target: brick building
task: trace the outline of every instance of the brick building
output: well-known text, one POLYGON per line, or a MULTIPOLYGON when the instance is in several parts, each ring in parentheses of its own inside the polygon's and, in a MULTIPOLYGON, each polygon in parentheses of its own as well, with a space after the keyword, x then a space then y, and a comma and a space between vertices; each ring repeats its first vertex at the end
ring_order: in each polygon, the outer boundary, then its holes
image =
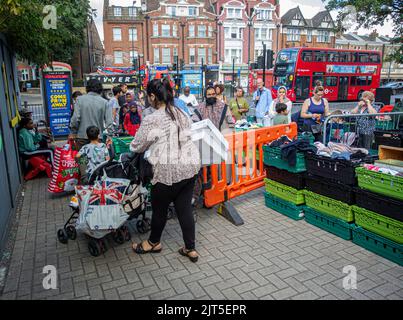
POLYGON ((220 74, 220 81, 229 84, 231 83, 233 74, 233 60, 235 64, 235 82, 245 88, 248 86, 249 64, 257 60, 257 56, 262 54, 263 42, 266 44, 266 49, 272 49, 277 50, 277 26, 280 22, 279 15, 279 5, 277 5, 275 0, 261 0, 257 1, 235 0, 217 0, 214 4, 217 15, 218 44, 219 58, 221 63, 220 74))
POLYGON ((318 13, 311 19, 305 19, 299 7, 291 9, 281 17, 281 25, 282 23, 281 33, 280 46, 284 48, 291 47, 314 47, 335 48, 335 24, 329 12, 325 10, 318 13))
POLYGON ((101 67, 104 63, 104 48, 98 31, 95 23, 92 18, 88 23, 86 29, 83 30, 83 35, 84 37, 83 44, 74 56, 71 62, 72 70, 74 79, 83 79, 83 75, 89 73, 95 72, 100 65, 101 67))
POLYGON ((116 5, 110 5, 110 0, 105 0, 104 3, 103 20, 104 34, 105 58, 105 66, 128 67, 133 66, 133 57, 138 57, 142 64, 147 60, 144 50, 146 41, 145 34, 144 14, 143 11, 144 7, 139 0, 135 1, 132 7, 124 7, 116 5))

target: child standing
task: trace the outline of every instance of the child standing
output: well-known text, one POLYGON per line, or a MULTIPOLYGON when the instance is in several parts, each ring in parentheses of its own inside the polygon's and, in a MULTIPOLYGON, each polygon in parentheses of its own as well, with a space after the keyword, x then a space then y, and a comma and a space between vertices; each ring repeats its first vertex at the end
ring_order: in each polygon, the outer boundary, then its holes
POLYGON ((125 115, 124 124, 124 128, 128 133, 130 135, 134 137, 141 123, 141 117, 138 111, 138 107, 137 104, 132 104, 131 103, 129 112, 125 115))
POLYGON ((275 107, 276 111, 277 114, 274 116, 273 121, 273 125, 288 124, 289 122, 287 107, 288 106, 284 103, 277 103, 275 107))
POLYGON ((100 164, 111 159, 109 153, 107 146, 103 143, 99 143, 99 137, 100 131, 96 126, 91 126, 86 129, 86 133, 90 143, 85 145, 81 148, 76 156, 77 161, 83 157, 86 158, 87 166, 86 170, 87 178, 88 179, 96 167, 100 164))

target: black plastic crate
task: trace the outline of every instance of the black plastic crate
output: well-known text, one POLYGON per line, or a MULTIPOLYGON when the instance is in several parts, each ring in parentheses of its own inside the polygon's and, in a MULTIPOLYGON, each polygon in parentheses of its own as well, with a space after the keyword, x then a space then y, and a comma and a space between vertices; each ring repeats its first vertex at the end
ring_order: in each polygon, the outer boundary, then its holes
POLYGON ((403 222, 403 201, 381 195, 358 188, 353 189, 355 192, 356 202, 358 206, 390 218, 403 222))
POLYGON ((379 145, 383 145, 397 147, 403 147, 403 131, 399 130, 376 130, 378 131, 374 131, 375 143, 376 149, 379 145))
POLYGON ((264 165, 267 178, 286 185, 294 188, 298 190, 301 190, 305 188, 305 173, 292 173, 286 170, 279 169, 275 167, 264 165))
POLYGON ((353 187, 348 185, 330 181, 321 177, 316 176, 308 174, 306 177, 306 189, 315 193, 346 203, 350 205, 355 204, 355 193, 353 187))
POLYGON ((306 153, 306 161, 307 173, 320 177, 325 178, 329 181, 337 182, 342 184, 353 185, 351 186, 357 185, 357 179, 355 175, 355 168, 362 163, 372 163, 377 157, 370 157, 370 156, 363 160, 355 160, 333 159, 329 157, 322 156, 311 153, 306 153))

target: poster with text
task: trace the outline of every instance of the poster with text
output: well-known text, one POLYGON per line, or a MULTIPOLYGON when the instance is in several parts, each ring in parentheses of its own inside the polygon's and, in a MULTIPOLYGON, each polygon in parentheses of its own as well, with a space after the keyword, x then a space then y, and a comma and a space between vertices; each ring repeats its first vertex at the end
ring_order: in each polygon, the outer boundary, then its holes
POLYGON ((47 72, 43 74, 43 76, 46 108, 48 116, 49 125, 54 136, 64 136, 69 134, 69 126, 71 110, 71 76, 70 72, 47 72))

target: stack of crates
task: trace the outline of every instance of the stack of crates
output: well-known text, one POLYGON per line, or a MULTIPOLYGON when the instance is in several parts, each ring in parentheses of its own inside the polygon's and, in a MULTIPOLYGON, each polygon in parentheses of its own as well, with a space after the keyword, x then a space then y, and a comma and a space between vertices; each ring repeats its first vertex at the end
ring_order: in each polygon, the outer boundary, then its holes
POLYGON ((379 172, 371 171, 363 167, 356 168, 359 188, 355 188, 356 201, 356 205, 352 207, 357 227, 353 229, 353 242, 400 265, 403 265, 403 177, 379 172))
MULTIPOLYGON (((272 148, 268 146, 263 146, 264 154, 264 162, 266 174, 265 185, 266 190, 265 195, 265 202, 266 206, 295 220, 300 220, 304 218, 304 210, 305 198, 304 194, 305 182, 305 170, 306 172, 305 158, 304 154, 299 152, 297 154, 296 166, 291 166, 281 158, 281 151, 279 147, 272 148)), ((310 143, 313 143, 313 136, 307 136, 299 136, 298 139, 309 139, 310 143)))
POLYGON ((354 218, 352 207, 355 203, 354 188, 357 184, 357 180, 355 176, 355 169, 361 163, 340 159, 333 159, 328 157, 312 154, 307 155, 307 165, 306 188, 305 195, 306 203, 305 218, 307 222, 336 235, 346 240, 352 240, 352 233, 354 218))

